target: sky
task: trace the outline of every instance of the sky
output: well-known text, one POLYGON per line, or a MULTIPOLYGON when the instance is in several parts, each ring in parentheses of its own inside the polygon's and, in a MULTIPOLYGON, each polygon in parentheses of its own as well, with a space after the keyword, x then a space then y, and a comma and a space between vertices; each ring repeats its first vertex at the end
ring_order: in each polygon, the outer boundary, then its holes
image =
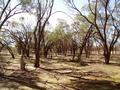
MULTIPOLYGON (((56 12, 57 11, 61 11, 63 12, 58 12, 54 14, 53 13, 49 20, 51 27, 55 28, 55 27, 58 23, 58 19, 63 19, 69 24, 70 24, 74 21, 71 19, 71 17, 74 18, 75 12, 67 6, 65 2, 63 1, 65 0, 55 0, 55 2, 53 8, 53 12, 52 13, 56 12), (66 13, 61 13, 64 12, 66 13)), ((34 22, 35 18, 34 16, 26 14, 22 14, 24 15, 16 15, 14 20, 17 21, 18 20, 20 16, 24 16, 26 20, 27 21, 32 23, 33 22, 34 22)), ((74 0, 76 5, 79 9, 83 7, 81 6, 85 6, 83 5, 87 4, 88 0, 74 0)), ((12 5, 14 6, 16 2, 15 1, 17 0, 10 0, 14 3, 12 5)), ((32 24, 34 25, 35 23, 32 24)))
MULTIPOLYGON (((63 13, 60 13, 60 12, 53 15, 51 17, 49 20, 52 26, 54 27, 58 24, 58 20, 59 18, 62 19, 66 20, 68 24, 71 24, 73 20, 69 17, 71 17, 74 18, 75 12, 71 9, 65 4, 64 0, 55 0, 54 7, 53 8, 53 12, 58 11, 62 11, 66 13, 67 13, 67 15, 63 13)), ((82 7, 88 3, 88 0, 74 0, 75 2, 75 6, 76 4, 77 8, 81 9, 82 7)), ((115 5, 112 5, 114 3, 114 1, 115 0, 111 0, 111 3, 112 1, 111 6, 113 6, 115 5)))
MULTIPOLYGON (((68 24, 72 23, 73 19, 72 21, 73 15, 76 14, 72 12, 74 12, 72 9, 68 8, 68 7, 64 1, 65 0, 55 0, 54 7, 53 8, 53 12, 60 11, 64 12, 66 13, 62 13, 60 12, 54 14, 54 16, 53 14, 49 20, 50 24, 54 27, 58 24, 58 19, 62 19, 66 20, 68 24), (71 17, 72 17, 72 18, 71 19, 71 17)), ((88 1, 86 0, 76 0, 76 4, 80 9, 84 4, 85 6, 85 3, 88 1), (86 1, 86 2, 85 2, 85 1, 86 1)))
MULTIPOLYGON (((68 8, 68 7, 64 1, 65 0, 55 0, 52 13, 54 13, 56 14, 52 14, 52 15, 49 20, 51 27, 55 28, 55 27, 58 23, 58 19, 63 19, 69 24, 71 24, 73 20, 72 21, 71 16, 73 19, 73 15, 76 14, 72 12, 74 12, 72 9, 68 8), (57 11, 61 11, 63 12, 59 12, 55 13, 57 11), (64 12, 66 13, 61 13, 64 12)), ((15 15, 17 16, 13 17, 13 20, 18 21, 20 16, 24 16, 26 21, 30 22, 34 22, 35 19, 35 17, 31 15, 27 14, 22 14, 20 15, 15 15)), ((86 2, 87 4, 87 0, 75 0, 75 4, 79 7, 77 8, 81 8, 84 4, 85 5, 86 2)), ((14 5, 15 4, 14 0, 13 1, 14 5)), ((35 23, 32 24, 34 25, 35 23)))

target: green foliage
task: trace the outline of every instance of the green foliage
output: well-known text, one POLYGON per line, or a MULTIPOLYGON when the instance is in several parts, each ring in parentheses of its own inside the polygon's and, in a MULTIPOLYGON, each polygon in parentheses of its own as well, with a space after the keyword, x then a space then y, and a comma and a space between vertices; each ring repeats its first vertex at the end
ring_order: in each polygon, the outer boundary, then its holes
POLYGON ((32 0, 20 0, 20 2, 21 2, 23 6, 31 3, 32 0))
POLYGON ((62 40, 66 38, 72 38, 72 34, 68 29, 68 24, 63 20, 59 22, 59 23, 52 32, 45 32, 45 39, 48 41, 56 42, 60 40, 62 40))
POLYGON ((58 25, 56 27, 54 31, 49 35, 49 39, 53 41, 57 41, 63 39, 64 38, 66 34, 65 35, 65 30, 67 23, 63 21, 60 21, 58 25))
POLYGON ((94 23, 94 16, 90 13, 89 12, 88 18, 90 21, 94 23))
POLYGON ((53 31, 50 35, 49 33, 48 39, 55 42, 64 38, 65 37, 65 33, 64 30, 60 29, 55 29, 55 31, 53 31))
MULTIPOLYGON (((78 14, 77 14, 75 18, 75 20, 78 24, 80 26, 78 26, 80 29, 80 34, 82 35, 87 32, 88 29, 90 24, 81 16, 78 14)), ((89 15, 88 17, 92 20, 92 17, 89 15)))

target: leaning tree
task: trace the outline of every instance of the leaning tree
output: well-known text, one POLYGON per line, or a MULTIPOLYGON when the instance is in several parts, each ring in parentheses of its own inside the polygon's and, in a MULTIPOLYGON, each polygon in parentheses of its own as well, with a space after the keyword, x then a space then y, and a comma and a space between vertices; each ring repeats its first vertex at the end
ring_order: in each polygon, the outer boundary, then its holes
POLYGON ((88 0, 88 7, 87 9, 89 10, 83 10, 79 9, 75 3, 76 3, 75 0, 64 0, 66 1, 68 6, 79 13, 82 17, 88 21, 91 25, 95 27, 96 34, 99 40, 100 41, 103 48, 105 61, 106 64, 109 64, 111 53, 111 51, 116 43, 120 35, 119 23, 117 22, 119 22, 119 18, 118 17, 120 12, 118 12, 119 10, 119 6, 120 0, 113 0, 115 1, 111 0, 88 0), (93 20, 90 20, 87 16, 89 12, 92 16, 93 20))

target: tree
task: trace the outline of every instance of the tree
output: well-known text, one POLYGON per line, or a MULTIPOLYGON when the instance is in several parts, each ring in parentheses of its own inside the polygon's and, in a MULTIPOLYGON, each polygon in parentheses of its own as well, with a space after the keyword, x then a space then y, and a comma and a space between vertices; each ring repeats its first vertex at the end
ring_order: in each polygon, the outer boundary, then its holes
POLYGON ((69 29, 70 31, 69 26, 65 21, 66 20, 60 19, 59 18, 59 23, 58 24, 55 28, 55 31, 53 33, 55 44, 56 50, 58 54, 64 54, 66 56, 67 55, 67 51, 68 51, 71 44, 71 42, 72 34, 69 32, 68 31, 69 29))
MULTIPOLYGON (((47 31, 45 31, 44 36, 44 48, 43 46, 44 50, 44 57, 47 58, 48 54, 49 51, 52 51, 52 49, 54 46, 55 41, 54 38, 53 32, 47 31)), ((53 52, 51 52, 51 53, 52 53, 53 52)))
MULTIPOLYGON (((85 49, 86 49, 87 45, 88 45, 91 43, 89 42, 92 36, 93 32, 93 26, 88 23, 81 15, 77 14, 76 15, 74 21, 72 25, 72 27, 74 31, 74 38, 73 39, 77 42, 78 50, 79 48, 78 60, 76 61, 80 61, 79 62, 82 66, 84 64, 81 58, 82 56, 83 50, 87 51, 85 49)), ((89 17, 92 21, 92 19, 89 14, 88 19, 89 17)), ((86 56, 87 54, 87 53, 86 51, 86 56)))
POLYGON ((36 15, 37 19, 37 23, 34 31, 34 35, 35 47, 35 65, 33 66, 37 67, 41 66, 39 65, 40 57, 40 53, 42 41, 44 37, 44 33, 45 27, 51 15, 53 6, 54 4, 54 0, 48 0, 40 1, 42 0, 37 0, 36 10, 37 16, 36 15))
POLYGON ((25 70, 25 63, 26 65, 25 60, 29 58, 26 57, 29 57, 30 49, 31 42, 32 36, 31 30, 32 32, 31 27, 31 25, 26 25, 21 23, 13 22, 12 22, 9 29, 10 29, 9 32, 9 34, 12 40, 14 40, 17 45, 19 46, 21 53, 21 59, 20 68, 23 70, 25 70))
MULTIPOLYGON (((93 40, 92 39, 93 34, 92 36, 93 32, 94 31, 90 29, 92 29, 94 28, 91 26, 90 25, 83 17, 78 14, 77 14, 75 18, 75 22, 76 24, 74 26, 75 30, 77 31, 80 38, 79 37, 80 43, 79 44, 81 45, 79 45, 81 49, 82 47, 83 49, 80 50, 82 50, 85 49, 84 50, 86 54, 87 59, 88 58, 90 54, 90 49, 92 46, 93 41, 92 43, 93 40), (88 32, 89 33, 92 34, 87 37, 88 32), (89 30, 91 30, 90 33, 89 30), (86 37, 86 41, 85 39, 86 37)), ((92 14, 88 14, 88 18, 91 20, 93 20, 92 16, 90 15, 92 14)))
POLYGON ((23 12, 20 7, 21 7, 21 2, 18 3, 18 4, 11 6, 12 2, 12 0, 5 0, 7 1, 3 0, 0 0, 0 31, 2 28, 4 24, 5 26, 5 22, 6 23, 8 19, 17 14, 19 14, 23 12))
MULTIPOLYGON (((24 3, 20 1, 22 0, 18 1, 20 0, 16 1, 18 3, 13 5, 13 1, 12 3, 13 0, 0 0, 0 33, 7 32, 4 30, 8 30, 6 29, 9 23, 9 19, 14 16, 18 14, 23 13, 23 10, 21 8, 22 6, 20 5, 24 5, 22 4, 24 3)), ((9 51, 13 58, 14 58, 14 55, 11 48, 10 49, 9 44, 5 39, 1 39, 0 41, 1 45, 4 45, 1 47, 6 47, 8 51, 9 51)), ((26 2, 26 3, 23 4, 28 4, 27 3, 26 1, 26 0, 23 1, 26 2)))
MULTIPOLYGON (((81 10, 77 8, 76 4, 75 6, 75 1, 73 0, 64 0, 69 4, 67 5, 76 11, 85 19, 92 25, 95 27, 96 32, 99 37, 100 42, 102 42, 103 49, 104 53, 105 63, 108 64, 109 64, 111 54, 111 50, 112 50, 120 35, 120 30, 117 24, 118 19, 115 18, 116 8, 118 11, 118 7, 116 7, 120 2, 119 0, 115 0, 114 2, 111 0, 88 0, 88 5, 89 13, 91 13, 93 18, 93 21, 88 18, 87 15, 88 14, 83 14, 81 10), (111 6, 111 4, 112 2, 113 3, 112 5, 114 6, 111 6)), ((118 12, 117 13, 118 15, 118 12)))
POLYGON ((14 60, 15 58, 15 56, 10 46, 9 46, 11 43, 11 41, 7 41, 2 39, 2 42, 0 42, 1 46, 0 51, 1 52, 3 48, 6 48, 9 52, 14 60))

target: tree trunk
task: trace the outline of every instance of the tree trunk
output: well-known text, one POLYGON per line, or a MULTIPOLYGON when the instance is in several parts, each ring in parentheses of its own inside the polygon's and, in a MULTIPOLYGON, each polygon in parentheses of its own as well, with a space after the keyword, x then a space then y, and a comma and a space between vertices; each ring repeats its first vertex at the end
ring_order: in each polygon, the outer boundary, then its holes
POLYGON ((90 48, 87 46, 85 46, 85 47, 84 51, 85 49, 86 58, 89 58, 90 56, 90 48))
POLYGON ((48 48, 44 46, 44 58, 47 58, 49 48, 48 50, 48 48))
POLYGON ((25 61, 24 63, 25 58, 22 54, 21 59, 20 66, 21 70, 25 70, 25 61))
POLYGON ((109 52, 104 51, 105 64, 109 64, 111 54, 110 50, 109 52))
POLYGON ((35 53, 35 62, 34 67, 38 68, 40 65, 39 63, 40 59, 40 54, 39 50, 36 50, 35 53))
POLYGON ((83 47, 81 47, 78 55, 78 61, 80 65, 83 65, 83 62, 81 58, 82 57, 83 47))
POLYGON ((2 50, 5 46, 6 45, 2 45, 0 48, 0 53, 2 50))
POLYGON ((18 54, 22 55, 21 54, 22 49, 21 48, 18 44, 17 46, 17 50, 18 54))
POLYGON ((13 53, 12 49, 7 46, 7 48, 13 59, 15 59, 14 53, 13 53))
POLYGON ((88 51, 90 50, 86 51, 86 58, 89 58, 90 56, 90 51, 88 51))
POLYGON ((27 48, 26 53, 27 57, 30 57, 30 50, 28 49, 27 48))
POLYGON ((52 60, 52 49, 50 49, 51 57, 52 60))
POLYGON ((77 45, 75 41, 72 41, 71 54, 73 55, 72 59, 74 60, 75 58, 76 50, 78 49, 77 45))
POLYGON ((44 50, 44 57, 47 58, 48 53, 47 49, 45 52, 44 50))
POLYGON ((22 52, 22 53, 20 61, 20 66, 21 70, 25 70, 25 57, 26 59, 25 54, 23 49, 22 52))
POLYGON ((73 48, 73 56, 72 60, 76 59, 75 58, 75 50, 73 48))

